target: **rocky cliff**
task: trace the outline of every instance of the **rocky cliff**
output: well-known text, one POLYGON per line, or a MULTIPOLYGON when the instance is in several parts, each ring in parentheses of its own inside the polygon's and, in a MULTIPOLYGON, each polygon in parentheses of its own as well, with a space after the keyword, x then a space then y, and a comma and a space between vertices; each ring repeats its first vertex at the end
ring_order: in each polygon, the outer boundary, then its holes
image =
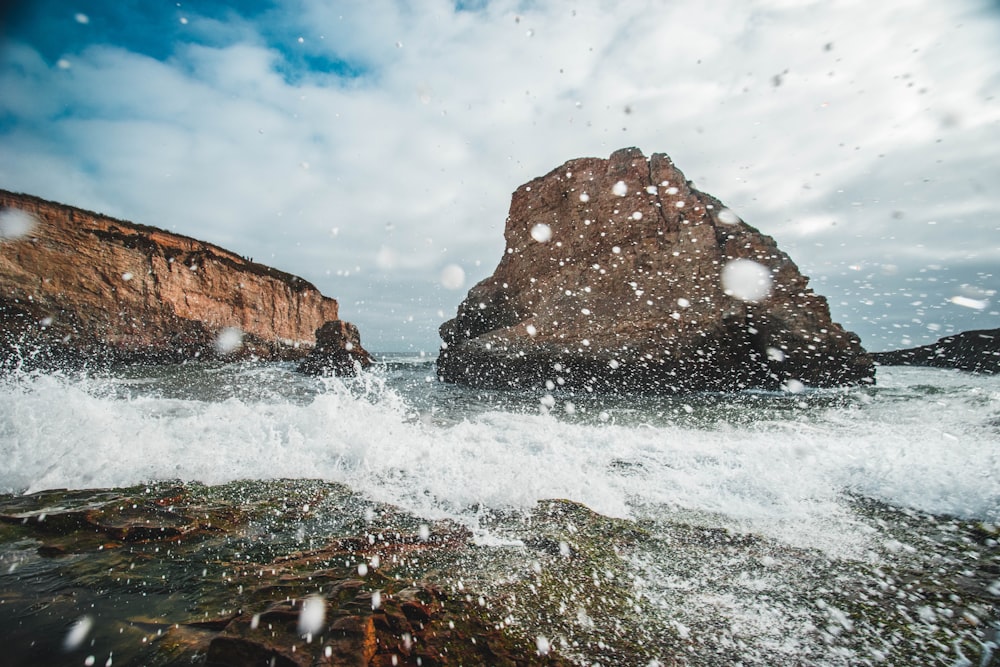
POLYGON ((808 287, 808 280, 772 239, 746 224, 713 197, 694 189, 666 154, 644 155, 635 148, 619 150, 608 159, 577 158, 515 190, 505 228, 506 250, 493 275, 473 287, 454 318, 440 327, 444 343, 437 365, 442 380, 481 386, 563 386, 594 390, 679 391, 842 385, 874 380, 874 366, 857 338, 832 321, 826 300, 808 287))
POLYGON ((313 285, 295 276, 262 265, 205 242, 29 196, 0 190, 0 207, 5 223, 0 229, 0 350, 19 355, 39 353, 50 358, 80 357, 119 360, 176 360, 200 356, 255 356, 272 359, 302 356, 314 346, 314 332, 328 321, 339 319, 337 301, 323 296, 313 285))
POLYGON ((981 373, 1000 374, 1000 329, 970 331, 944 337, 933 344, 900 350, 876 353, 872 355, 877 363, 884 365, 908 365, 950 368, 981 373))

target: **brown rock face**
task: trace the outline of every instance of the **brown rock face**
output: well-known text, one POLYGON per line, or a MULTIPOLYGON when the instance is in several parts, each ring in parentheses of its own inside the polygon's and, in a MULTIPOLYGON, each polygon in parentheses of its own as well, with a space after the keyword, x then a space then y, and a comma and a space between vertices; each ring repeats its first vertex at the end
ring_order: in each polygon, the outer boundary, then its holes
POLYGON ((654 154, 649 160, 636 148, 617 150, 608 160, 592 158, 575 159, 515 190, 505 231, 507 249, 493 275, 472 288, 455 317, 439 329, 444 342, 437 367, 442 380, 478 386, 539 386, 549 381, 573 389, 674 392, 776 388, 792 380, 818 387, 874 381, 874 365, 856 337, 831 320, 826 300, 812 291, 794 263, 771 239, 743 222, 711 196, 695 190, 665 154, 654 154))
POLYGON ((327 321, 338 320, 338 304, 301 278, 258 264, 219 247, 179 235, 28 196, 0 191, 0 211, 28 222, 17 234, 0 233, 0 338, 0 352, 20 354, 28 347, 41 345, 49 355, 66 357, 95 355, 124 360, 178 360, 195 356, 256 356, 267 359, 303 356, 314 345, 314 331, 327 321))
POLYGON ((297 367, 300 372, 316 375, 331 374, 342 376, 355 376, 358 371, 369 368, 373 363, 372 357, 361 345, 360 334, 356 326, 350 323, 337 320, 326 323, 315 332, 316 344, 312 351, 297 367))

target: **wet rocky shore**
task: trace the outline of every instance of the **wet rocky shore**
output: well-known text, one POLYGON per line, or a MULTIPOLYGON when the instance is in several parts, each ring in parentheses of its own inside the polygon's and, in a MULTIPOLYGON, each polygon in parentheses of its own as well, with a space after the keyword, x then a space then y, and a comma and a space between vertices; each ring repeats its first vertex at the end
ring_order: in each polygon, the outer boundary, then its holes
POLYGON ((475 522, 426 521, 391 506, 372 502, 340 485, 305 480, 238 482, 216 487, 174 483, 110 490, 52 491, 0 498, 0 622, 8 665, 148 665, 660 665, 787 664, 996 665, 1000 564, 997 527, 900 510, 862 499, 854 501, 860 530, 871 532, 873 551, 853 558, 836 557, 687 519, 627 521, 605 517, 571 501, 543 501, 530 510, 498 511, 472 508, 475 522))

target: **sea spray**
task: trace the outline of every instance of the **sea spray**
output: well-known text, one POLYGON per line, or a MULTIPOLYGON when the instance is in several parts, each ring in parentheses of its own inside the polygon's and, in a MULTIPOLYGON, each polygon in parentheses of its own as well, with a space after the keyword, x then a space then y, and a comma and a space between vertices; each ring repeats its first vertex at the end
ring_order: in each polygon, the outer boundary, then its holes
POLYGON ((675 511, 714 516, 724 525, 773 536, 804 547, 865 549, 845 497, 856 494, 926 511, 1000 522, 1000 455, 996 450, 1000 396, 996 379, 927 369, 884 369, 879 388, 676 397, 612 397, 550 392, 557 407, 570 402, 575 408, 540 414, 532 392, 479 392, 434 382, 428 361, 397 363, 352 380, 304 378, 284 364, 185 365, 100 376, 27 375, 0 380, 0 442, 4 452, 0 489, 18 492, 57 488, 116 487, 164 478, 217 484, 239 479, 311 478, 342 482, 376 500, 397 504, 430 518, 451 517, 474 522, 476 507, 529 507, 544 498, 568 498, 609 516, 640 517, 675 511))

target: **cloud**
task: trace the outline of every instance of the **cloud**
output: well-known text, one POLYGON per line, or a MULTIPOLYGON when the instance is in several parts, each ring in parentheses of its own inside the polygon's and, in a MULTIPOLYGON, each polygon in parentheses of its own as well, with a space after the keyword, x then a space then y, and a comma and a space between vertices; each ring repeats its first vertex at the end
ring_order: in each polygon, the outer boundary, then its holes
MULTIPOLYGON (((981 268, 995 257, 1000 198, 990 186, 1000 180, 1000 132, 997 12, 984 3, 782 1, 681 3, 538 2, 422 3, 417 7, 387 0, 355 5, 304 0, 237 11, 221 5, 151 9, 143 16, 50 0, 7 35, 0 74, 0 179, 4 186, 196 236, 303 276, 342 302, 342 315, 358 324, 372 349, 436 348, 436 325, 452 315, 463 294, 440 287, 441 269, 454 263, 465 271, 469 285, 490 273, 503 252, 503 226, 512 190, 575 156, 605 156, 624 145, 670 154, 689 177, 781 244, 830 299, 836 317, 856 327, 869 347, 892 347, 900 337, 882 321, 892 317, 914 341, 935 337, 898 298, 874 317, 874 293, 908 290, 903 281, 939 256, 962 281, 997 290, 996 278, 981 268), (860 283, 851 265, 883 265, 890 255, 898 270, 891 277, 877 271, 860 283), (109 27, 115 25, 135 25, 125 37, 109 27), (73 19, 82 10, 90 18, 86 26, 73 19)), ((999 326, 996 308, 941 315, 955 326, 999 326)), ((953 294, 940 282, 925 286, 942 305, 953 294)))

